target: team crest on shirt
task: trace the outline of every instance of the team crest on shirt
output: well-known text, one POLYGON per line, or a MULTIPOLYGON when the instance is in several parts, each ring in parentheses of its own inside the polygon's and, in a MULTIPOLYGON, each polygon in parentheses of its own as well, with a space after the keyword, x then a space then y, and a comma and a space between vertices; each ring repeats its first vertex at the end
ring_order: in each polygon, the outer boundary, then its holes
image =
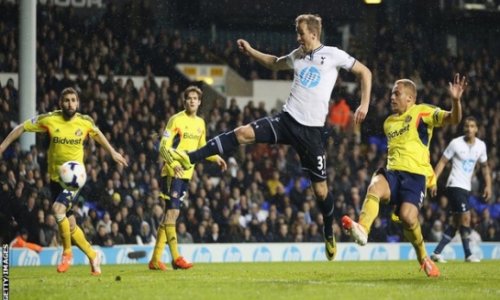
POLYGON ((412 119, 413 118, 409 115, 405 118, 404 122, 407 123, 409 123, 412 119))
POLYGON ((169 138, 171 134, 170 133, 168 130, 165 130, 163 133, 163 137, 168 138, 169 138))
POLYGON ((175 190, 172 194, 172 198, 177 198, 178 196, 178 192, 176 191, 175 190))
POLYGON ((81 129, 77 129, 75 133, 76 136, 82 136, 83 133, 81 129))

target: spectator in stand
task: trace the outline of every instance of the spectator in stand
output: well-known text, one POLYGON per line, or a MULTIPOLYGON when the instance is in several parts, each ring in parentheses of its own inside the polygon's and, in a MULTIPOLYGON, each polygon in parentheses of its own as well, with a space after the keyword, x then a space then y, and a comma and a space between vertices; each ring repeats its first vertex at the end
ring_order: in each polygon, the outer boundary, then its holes
POLYGON ((55 218, 52 214, 47 214, 45 217, 45 223, 41 226, 39 235, 40 245, 43 247, 55 247, 59 246, 57 238, 58 234, 57 229, 58 231, 57 224, 55 218))
POLYGON ((351 120, 351 110, 349 106, 344 98, 340 98, 331 105, 330 106, 328 118, 328 123, 334 127, 338 131, 345 131, 350 124, 351 120))
POLYGON ((27 243, 28 237, 28 231, 24 229, 22 229, 18 236, 11 241, 10 246, 12 248, 27 248, 34 251, 38 253, 42 251, 42 247, 39 245, 34 243, 28 242, 27 243))
POLYGON ((125 239, 123 235, 119 230, 119 226, 117 222, 113 222, 111 226, 110 238, 111 238, 114 245, 118 245, 125 244, 125 239))

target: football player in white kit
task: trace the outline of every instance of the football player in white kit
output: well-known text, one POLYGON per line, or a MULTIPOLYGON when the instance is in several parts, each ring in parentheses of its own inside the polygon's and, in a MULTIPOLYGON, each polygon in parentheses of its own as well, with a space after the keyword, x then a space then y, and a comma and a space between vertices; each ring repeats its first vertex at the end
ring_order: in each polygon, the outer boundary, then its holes
MULTIPOLYGON (((447 262, 441 254, 443 249, 451 240, 455 236, 457 229, 460 233, 466 262, 479 262, 479 258, 472 255, 469 244, 469 235, 471 231, 470 224, 470 215, 469 196, 471 188, 471 182, 476 164, 479 161, 485 182, 485 188, 482 196, 486 201, 490 198, 492 191, 491 173, 487 161, 487 152, 485 143, 476 136, 478 130, 477 121, 474 117, 467 117, 464 122, 464 135, 453 139, 445 150, 435 169, 436 180, 440 176, 446 164, 451 160, 452 162, 452 168, 446 183, 446 195, 448 199, 450 211, 453 215, 453 224, 446 229, 441 240, 431 256, 434 261, 443 263, 447 262)), ((436 186, 431 191, 431 196, 436 196, 437 192, 436 186)))
POLYGON ((316 196, 324 221, 325 254, 328 260, 333 260, 336 253, 336 245, 332 229, 334 202, 332 194, 328 190, 327 181, 325 151, 323 135, 330 99, 340 67, 355 74, 360 81, 361 95, 361 103, 355 112, 354 119, 356 124, 362 123, 368 111, 372 80, 371 70, 341 49, 323 45, 320 40, 322 26, 320 16, 305 14, 297 17, 295 21, 298 42, 300 46, 287 55, 280 57, 263 53, 255 49, 245 40, 241 39, 237 41, 240 51, 254 59, 266 68, 273 70, 294 69, 294 78, 289 96, 281 112, 271 117, 265 117, 217 136, 200 149, 188 153, 171 148, 162 155, 167 162, 178 160, 186 170, 193 164, 215 154, 224 155, 230 154, 243 144, 263 143, 272 144, 287 144, 293 146, 300 157, 302 168, 308 175, 312 182, 312 187, 316 196))

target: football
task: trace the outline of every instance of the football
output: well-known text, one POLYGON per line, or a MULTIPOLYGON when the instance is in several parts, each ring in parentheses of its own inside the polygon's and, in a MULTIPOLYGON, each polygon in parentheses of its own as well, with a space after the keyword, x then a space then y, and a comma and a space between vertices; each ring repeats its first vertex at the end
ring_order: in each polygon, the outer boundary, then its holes
POLYGON ((85 182, 86 182, 87 176, 85 168, 82 164, 76 161, 68 161, 61 165, 59 169, 60 183, 63 187, 67 189, 72 191, 77 190, 84 186, 85 182))

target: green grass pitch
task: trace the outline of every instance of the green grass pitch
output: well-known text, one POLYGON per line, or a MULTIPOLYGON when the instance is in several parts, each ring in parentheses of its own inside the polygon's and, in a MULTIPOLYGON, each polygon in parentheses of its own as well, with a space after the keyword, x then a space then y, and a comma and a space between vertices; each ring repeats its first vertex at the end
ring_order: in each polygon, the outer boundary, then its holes
POLYGON ((500 261, 493 260, 474 264, 458 261, 440 265, 442 276, 438 278, 427 278, 415 261, 341 262, 253 263, 229 263, 195 264, 194 268, 189 270, 149 271, 146 265, 103 265, 103 275, 96 277, 91 276, 89 266, 72 266, 66 274, 57 274, 55 266, 45 267, 16 267, 10 269, 10 299, 101 299, 181 299, 188 300, 211 299, 301 299, 305 300, 318 299, 444 299, 500 299, 500 261))

